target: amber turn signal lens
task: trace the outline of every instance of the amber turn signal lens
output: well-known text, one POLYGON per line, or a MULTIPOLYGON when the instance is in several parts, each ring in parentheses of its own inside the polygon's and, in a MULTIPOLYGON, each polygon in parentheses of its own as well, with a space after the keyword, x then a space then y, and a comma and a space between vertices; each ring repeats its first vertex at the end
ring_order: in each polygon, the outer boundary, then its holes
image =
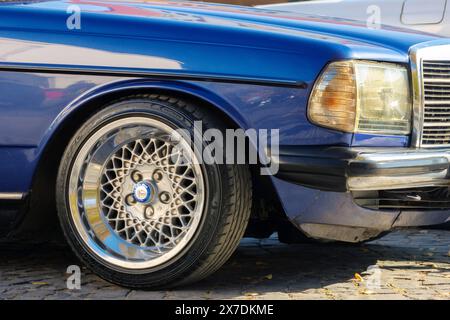
POLYGON ((314 123, 326 127, 348 132, 353 132, 355 128, 356 110, 356 82, 354 74, 353 62, 337 62, 329 65, 326 71, 321 75, 314 88, 310 99, 308 111, 308 117, 314 123))

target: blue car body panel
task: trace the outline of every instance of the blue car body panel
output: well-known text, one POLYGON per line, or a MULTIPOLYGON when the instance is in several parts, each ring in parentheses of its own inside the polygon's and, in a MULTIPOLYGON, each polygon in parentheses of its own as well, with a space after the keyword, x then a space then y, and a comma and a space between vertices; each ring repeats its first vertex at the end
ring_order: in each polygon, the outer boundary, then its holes
MULTIPOLYGON (((404 147, 409 145, 409 136, 380 136, 343 133, 315 126, 307 120, 306 108, 313 83, 327 64, 332 61, 350 59, 366 59, 408 64, 408 48, 418 43, 437 39, 431 35, 388 27, 373 31, 359 22, 242 7, 199 3, 168 1, 133 2, 66 0, 8 3, 0 4, 0 186, 0 192, 26 192, 30 190, 36 169, 48 143, 67 121, 78 121, 71 115, 85 103, 96 97, 116 91, 158 88, 186 93, 207 101, 225 113, 241 128, 280 129, 280 145, 322 145, 404 147), (74 11, 74 5, 81 11, 80 29, 68 29, 67 20, 74 11)), ((322 215, 303 212, 299 196, 312 198, 317 192, 272 178, 288 217, 305 221, 320 221, 322 215)), ((378 212, 369 219, 355 218, 354 224, 377 224, 385 229, 392 225, 399 212, 378 212)), ((369 210, 364 210, 363 215, 370 215, 369 210)), ((328 203, 338 202, 336 197, 328 203)), ((343 201, 343 195, 335 195, 343 201)))
POLYGON ((284 128, 280 131, 280 142, 295 145, 300 141, 305 145, 319 145, 324 144, 347 145, 351 143, 352 135, 318 128, 308 122, 303 105, 307 102, 308 90, 267 86, 187 81, 158 81, 138 79, 121 79, 105 77, 68 75, 28 74, 5 72, 0 72, 0 82, 3 88, 9 87, 8 92, 4 92, 5 99, 0 102, 0 121, 4 124, 0 128, 0 143, 2 149, 8 147, 10 151, 0 154, 0 174, 11 178, 0 181, 0 192, 26 192, 30 187, 32 176, 40 157, 49 141, 60 125, 64 123, 79 106, 99 95, 110 93, 118 90, 150 88, 168 89, 179 92, 191 94, 211 103, 228 115, 236 124, 245 129, 251 128, 272 129, 284 128), (45 84, 40 88, 34 86, 34 95, 39 98, 30 99, 29 95, 19 94, 24 91, 9 80, 12 75, 26 78, 19 82, 23 83, 38 78, 45 84), (11 171, 11 162, 14 158, 21 161, 13 164, 20 169, 21 176, 15 176, 15 171, 11 171), (58 82, 68 86, 63 88, 54 87, 58 82), (28 111, 34 109, 33 114, 28 111))

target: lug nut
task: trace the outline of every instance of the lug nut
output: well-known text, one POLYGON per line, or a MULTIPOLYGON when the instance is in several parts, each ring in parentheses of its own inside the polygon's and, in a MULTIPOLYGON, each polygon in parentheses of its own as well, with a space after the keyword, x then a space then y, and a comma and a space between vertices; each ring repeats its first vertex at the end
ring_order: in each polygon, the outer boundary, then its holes
POLYGON ((131 194, 127 196, 126 199, 126 203, 131 206, 132 204, 133 206, 136 202, 136 201, 133 195, 131 194))
POLYGON ((154 213, 154 211, 152 207, 150 206, 149 206, 145 209, 144 216, 147 219, 151 219, 154 213))
POLYGON ((132 180, 137 183, 138 182, 142 181, 143 177, 141 173, 137 171, 134 171, 132 174, 132 180))
POLYGON ((153 179, 158 182, 162 180, 163 176, 161 172, 161 171, 158 170, 154 172, 153 175, 153 179))
POLYGON ((161 202, 166 203, 168 203, 170 200, 170 194, 167 192, 162 192, 159 197, 161 201, 161 202))

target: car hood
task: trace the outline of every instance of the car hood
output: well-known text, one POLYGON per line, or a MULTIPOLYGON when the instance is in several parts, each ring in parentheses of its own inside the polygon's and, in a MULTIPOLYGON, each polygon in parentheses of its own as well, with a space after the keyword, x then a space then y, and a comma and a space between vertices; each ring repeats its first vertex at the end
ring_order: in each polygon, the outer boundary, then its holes
POLYGON ((0 48, 3 39, 7 39, 0 55, 0 63, 36 63, 36 56, 42 64, 114 68, 118 66, 128 69, 137 68, 159 72, 174 72, 204 77, 212 74, 224 78, 253 78, 295 83, 299 81, 312 83, 324 66, 331 61, 346 59, 362 59, 402 63, 408 63, 410 46, 439 38, 432 35, 384 26, 379 29, 371 29, 361 22, 247 7, 179 1, 106 1, 86 0, 34 1, 0 4, 0 48), (66 23, 76 13, 80 13, 80 28, 70 29, 66 23))
MULTIPOLYGON (((384 47, 405 54, 411 46, 418 43, 432 40, 439 37, 412 30, 383 26, 376 30, 368 28, 365 23, 351 20, 285 12, 281 11, 229 5, 179 1, 107 1, 85 0, 65 0, 61 1, 32 1, 28 3, 24 2, 14 5, 48 11, 62 11, 66 13, 69 7, 77 6, 82 14, 101 16, 116 19, 122 23, 125 20, 149 20, 168 21, 189 26, 195 25, 200 28, 211 27, 217 31, 225 29, 240 29, 248 32, 263 33, 267 36, 313 38, 330 41, 353 47, 362 46, 384 47)), ((221 42, 219 37, 200 39, 201 34, 189 34, 190 40, 194 39, 221 42)), ((267 42, 265 46, 271 47, 267 42)), ((230 42, 230 38, 225 41, 230 42)))

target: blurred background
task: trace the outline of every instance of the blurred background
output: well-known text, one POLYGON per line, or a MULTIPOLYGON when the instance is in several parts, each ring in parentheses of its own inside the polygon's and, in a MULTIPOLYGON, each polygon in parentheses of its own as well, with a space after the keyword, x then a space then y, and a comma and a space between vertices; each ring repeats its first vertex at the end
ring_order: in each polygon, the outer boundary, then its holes
POLYGON ((450 38, 450 0, 331 0, 231 0, 207 0, 210 2, 251 6, 259 6, 266 9, 279 10, 296 14, 316 15, 341 19, 350 19, 365 22, 368 28, 373 29, 380 29, 384 26, 412 29, 418 32, 423 32, 450 38))
MULTIPOLYGON (((200 1, 203 2, 224 3, 227 4, 241 5, 252 6, 269 4, 282 3, 293 2, 297 2, 298 0, 290 0, 292 1, 286 0, 210 0, 208 1, 200 1)), ((299 0, 301 1, 312 1, 310 0, 299 0)))

